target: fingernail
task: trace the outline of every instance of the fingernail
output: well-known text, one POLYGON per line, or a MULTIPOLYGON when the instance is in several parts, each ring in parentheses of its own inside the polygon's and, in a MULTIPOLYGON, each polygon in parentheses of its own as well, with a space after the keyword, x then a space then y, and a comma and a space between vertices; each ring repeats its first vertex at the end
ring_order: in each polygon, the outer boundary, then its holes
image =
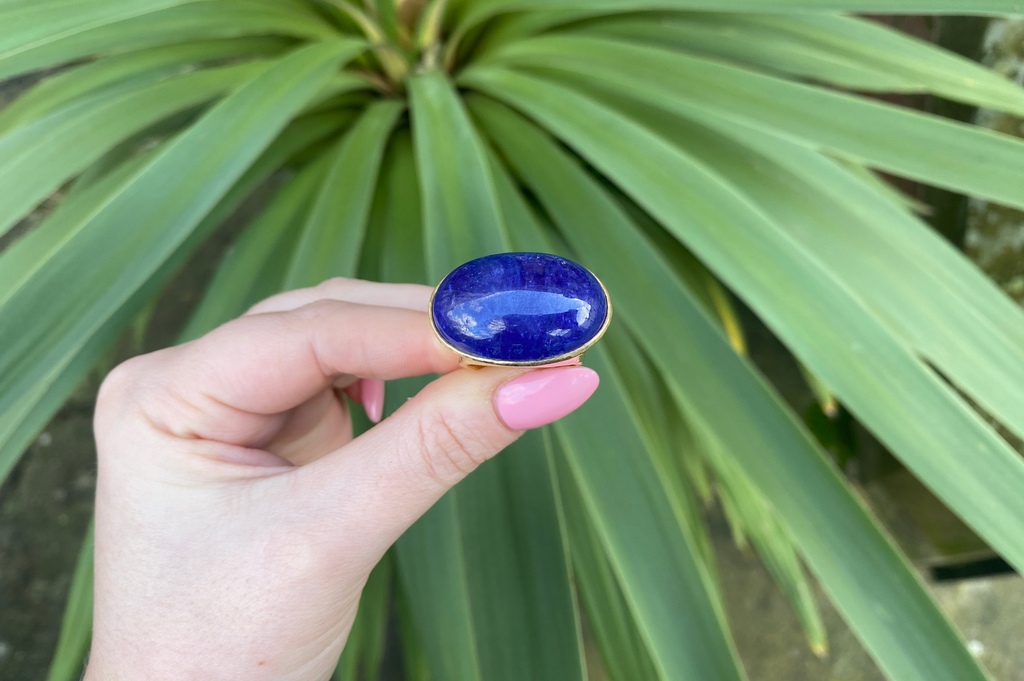
POLYGON ((501 386, 496 392, 494 398, 494 408, 502 422, 511 430, 523 430, 536 428, 553 422, 571 413, 585 402, 599 386, 599 375, 592 369, 581 367, 546 369, 529 372, 501 386))
POLYGON ((382 417, 384 401, 385 385, 383 380, 375 379, 361 379, 361 400, 368 417, 373 423, 379 423, 382 417))

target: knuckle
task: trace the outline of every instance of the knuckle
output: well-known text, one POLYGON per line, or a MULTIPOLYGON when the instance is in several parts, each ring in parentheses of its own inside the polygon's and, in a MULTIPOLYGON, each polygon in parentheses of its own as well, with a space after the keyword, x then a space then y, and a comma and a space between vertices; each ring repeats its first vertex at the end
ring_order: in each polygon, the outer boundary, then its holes
POLYGON ((358 282, 358 280, 342 277, 334 277, 323 281, 312 289, 317 294, 329 297, 344 292, 354 284, 358 282))
POLYGON ((295 295, 296 291, 287 291, 263 299, 249 307, 240 317, 241 318, 264 314, 280 310, 282 306, 287 307, 287 302, 295 295))
POLYGON ((295 316, 299 319, 308 322, 314 321, 337 313, 339 309, 345 306, 344 302, 332 299, 319 299, 302 306, 294 311, 295 316))
POLYGON ((498 451, 500 447, 480 429, 475 428, 462 419, 453 418, 442 409, 434 409, 420 419, 418 437, 420 452, 428 475, 442 485, 449 486, 459 481, 498 451))
MULTIPOLYGON (((117 424, 124 422, 126 416, 137 414, 140 408, 140 384, 144 383, 152 367, 147 355, 130 358, 113 368, 104 378, 97 395, 93 421, 97 442, 102 445, 118 430, 117 424)), ((105 448, 101 446, 98 451, 102 454, 105 448)))
POLYGON ((175 349, 171 348, 130 358, 113 368, 104 379, 97 395, 94 419, 94 424, 97 428, 97 436, 109 433, 117 423, 123 423, 129 418, 133 420, 141 416, 147 421, 152 421, 150 414, 154 407, 166 399, 166 386, 163 378, 168 370, 168 362, 172 362, 175 349))
POLYGON ((130 393, 138 378, 143 372, 146 361, 142 355, 127 360, 116 366, 105 377, 100 387, 97 398, 97 407, 121 401, 126 395, 130 393))

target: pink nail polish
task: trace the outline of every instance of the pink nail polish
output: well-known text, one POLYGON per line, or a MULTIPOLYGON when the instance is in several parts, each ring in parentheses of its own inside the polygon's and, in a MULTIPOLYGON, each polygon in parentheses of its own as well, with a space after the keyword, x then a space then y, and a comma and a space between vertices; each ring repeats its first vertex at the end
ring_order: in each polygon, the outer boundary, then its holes
POLYGON ((591 369, 579 367, 556 369, 545 369, 532 371, 504 384, 496 391, 493 402, 496 413, 505 425, 512 430, 523 430, 536 428, 553 422, 571 413, 585 402, 599 386, 599 375, 591 369))
POLYGON ((384 401, 385 385, 383 380, 375 379, 361 379, 361 400, 368 417, 374 423, 379 423, 382 417, 384 401))

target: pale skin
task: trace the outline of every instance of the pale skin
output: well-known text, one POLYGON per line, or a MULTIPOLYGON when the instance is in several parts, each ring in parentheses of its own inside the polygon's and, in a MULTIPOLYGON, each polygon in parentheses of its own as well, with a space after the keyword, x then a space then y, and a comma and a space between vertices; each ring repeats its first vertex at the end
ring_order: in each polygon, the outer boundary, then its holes
MULTIPOLYGON (((101 388, 94 424, 98 447, 94 632, 86 680, 269 679, 299 681, 328 679, 346 641, 368 573, 392 543, 447 490, 523 433, 506 422, 534 427, 572 411, 593 391, 562 398, 547 396, 542 418, 512 419, 494 397, 511 393, 506 383, 525 372, 514 368, 458 369, 458 357, 435 339, 425 314, 430 288, 336 279, 314 288, 281 293, 197 341, 132 359, 113 371, 101 388), (379 381, 433 373, 443 375, 374 428, 353 440, 347 397, 358 399, 379 381)), ((542 369, 530 376, 574 371, 589 380, 582 369, 542 369)), ((526 400, 538 382, 527 377, 526 400)))

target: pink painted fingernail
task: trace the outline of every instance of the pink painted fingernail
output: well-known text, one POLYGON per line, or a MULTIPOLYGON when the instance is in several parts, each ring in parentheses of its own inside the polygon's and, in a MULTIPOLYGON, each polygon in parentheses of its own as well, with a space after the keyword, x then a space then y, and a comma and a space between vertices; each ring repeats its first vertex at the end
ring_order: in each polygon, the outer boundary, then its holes
POLYGON ((383 413, 385 385, 383 380, 375 379, 361 379, 361 400, 368 417, 373 423, 377 423, 381 420, 383 413))
POLYGON ((553 422, 571 413, 585 402, 599 386, 599 375, 591 369, 580 367, 555 369, 544 369, 530 372, 510 381, 499 388, 494 397, 494 407, 499 417, 506 426, 513 430, 533 429, 553 422))

